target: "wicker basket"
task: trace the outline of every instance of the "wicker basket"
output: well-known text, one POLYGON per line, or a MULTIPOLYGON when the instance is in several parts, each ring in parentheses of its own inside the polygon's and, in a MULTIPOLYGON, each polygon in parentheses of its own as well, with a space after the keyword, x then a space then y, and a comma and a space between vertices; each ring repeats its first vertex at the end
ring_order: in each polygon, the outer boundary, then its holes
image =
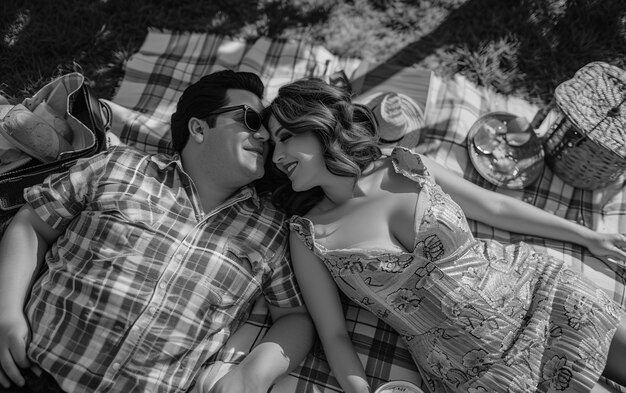
POLYGON ((612 183, 626 171, 626 71, 602 62, 593 62, 578 70, 573 78, 560 84, 556 89, 555 94, 557 109, 557 116, 544 143, 547 164, 559 177, 572 186, 584 189, 597 189, 612 183))

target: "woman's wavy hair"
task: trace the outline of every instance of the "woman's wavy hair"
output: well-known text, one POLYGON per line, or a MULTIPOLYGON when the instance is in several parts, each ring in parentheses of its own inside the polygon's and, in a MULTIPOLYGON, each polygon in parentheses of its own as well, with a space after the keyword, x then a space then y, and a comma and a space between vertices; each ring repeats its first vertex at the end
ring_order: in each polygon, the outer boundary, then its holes
MULTIPOLYGON (((381 157, 381 152, 377 144, 379 139, 377 122, 370 109, 363 105, 353 103, 350 93, 345 89, 333 86, 318 78, 305 78, 286 85, 280 88, 277 96, 265 110, 263 117, 267 128, 270 117, 274 116, 280 125, 295 134, 313 132, 323 146, 325 164, 330 172, 339 176, 360 177, 363 170, 372 162, 381 157)), ((305 213, 322 199, 324 195, 320 187, 301 192, 292 191, 290 180, 274 166, 270 155, 266 163, 266 174, 263 182, 272 192, 272 199, 275 205, 288 213, 301 215, 305 213)), ((272 147, 269 154, 274 153, 272 147)))

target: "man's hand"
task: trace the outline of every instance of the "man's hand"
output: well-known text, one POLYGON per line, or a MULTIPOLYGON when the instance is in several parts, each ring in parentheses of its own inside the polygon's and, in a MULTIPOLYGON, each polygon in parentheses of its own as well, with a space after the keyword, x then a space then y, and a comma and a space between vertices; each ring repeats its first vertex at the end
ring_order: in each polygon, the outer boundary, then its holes
POLYGON ((2 312, 0 316, 0 385, 6 388, 10 387, 11 383, 22 386, 25 382, 19 368, 27 368, 31 366, 26 354, 26 351, 30 335, 30 328, 22 312, 18 313, 2 312))

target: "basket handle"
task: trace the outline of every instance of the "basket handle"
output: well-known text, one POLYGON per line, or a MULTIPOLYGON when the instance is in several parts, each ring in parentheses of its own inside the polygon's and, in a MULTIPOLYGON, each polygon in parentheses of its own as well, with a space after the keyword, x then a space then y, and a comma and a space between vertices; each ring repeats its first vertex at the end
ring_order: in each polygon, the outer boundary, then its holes
POLYGON ((551 131, 545 140, 547 141, 551 139, 557 131, 563 127, 565 123, 570 123, 570 126, 565 125, 566 129, 561 140, 556 144, 550 154, 558 155, 566 148, 570 148, 576 146, 578 146, 586 140, 587 136, 576 129, 562 112, 560 113, 560 117, 551 127, 551 131))

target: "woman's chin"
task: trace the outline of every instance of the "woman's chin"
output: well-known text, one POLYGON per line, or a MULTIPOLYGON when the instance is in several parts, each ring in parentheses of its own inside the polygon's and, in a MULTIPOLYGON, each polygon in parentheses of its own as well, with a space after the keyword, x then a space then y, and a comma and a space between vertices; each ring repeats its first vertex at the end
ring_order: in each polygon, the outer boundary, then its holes
POLYGON ((306 191, 312 188, 310 187, 305 187, 296 183, 291 182, 293 183, 291 185, 293 191, 297 192, 301 192, 306 191))

